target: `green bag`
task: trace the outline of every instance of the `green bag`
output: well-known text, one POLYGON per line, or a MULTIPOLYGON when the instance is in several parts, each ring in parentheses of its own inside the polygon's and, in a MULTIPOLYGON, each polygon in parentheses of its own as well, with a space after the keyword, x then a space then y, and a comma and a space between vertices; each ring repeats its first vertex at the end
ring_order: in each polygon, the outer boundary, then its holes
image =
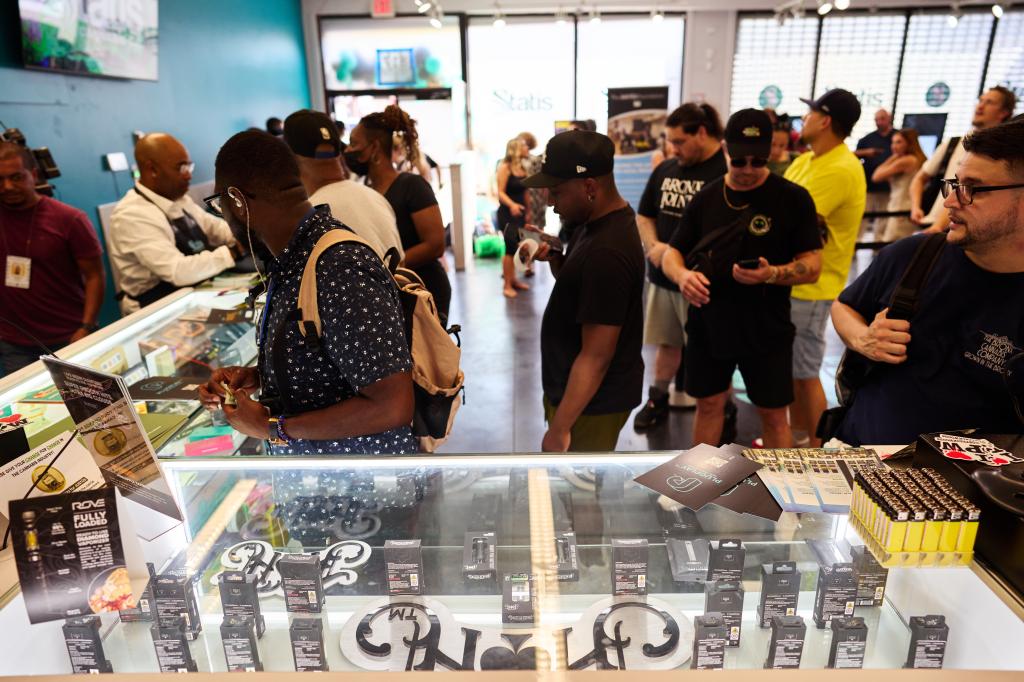
POLYGON ((504 238, 500 235, 481 235, 474 240, 474 253, 479 258, 502 258, 505 254, 505 245, 504 238))

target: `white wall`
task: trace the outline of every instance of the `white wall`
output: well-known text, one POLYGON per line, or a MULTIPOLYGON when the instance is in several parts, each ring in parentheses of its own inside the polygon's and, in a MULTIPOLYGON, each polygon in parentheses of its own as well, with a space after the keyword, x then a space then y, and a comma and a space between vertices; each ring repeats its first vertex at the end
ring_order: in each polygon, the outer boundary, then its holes
POLYGON ((732 62, 736 36, 737 11, 692 11, 687 14, 686 34, 682 89, 684 101, 698 100, 710 103, 724 116, 728 115, 731 88, 732 62))

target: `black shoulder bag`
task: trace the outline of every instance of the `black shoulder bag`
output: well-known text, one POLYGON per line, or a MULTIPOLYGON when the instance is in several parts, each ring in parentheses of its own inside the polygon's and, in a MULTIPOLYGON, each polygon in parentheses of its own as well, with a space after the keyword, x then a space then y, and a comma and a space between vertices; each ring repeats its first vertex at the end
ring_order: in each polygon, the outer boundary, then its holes
POLYGON ((945 177, 952 156, 954 152, 959 145, 961 138, 959 137, 951 138, 947 146, 938 171, 935 176, 930 179, 922 194, 921 205, 922 210, 927 214, 931 209, 940 193, 942 183, 945 177))

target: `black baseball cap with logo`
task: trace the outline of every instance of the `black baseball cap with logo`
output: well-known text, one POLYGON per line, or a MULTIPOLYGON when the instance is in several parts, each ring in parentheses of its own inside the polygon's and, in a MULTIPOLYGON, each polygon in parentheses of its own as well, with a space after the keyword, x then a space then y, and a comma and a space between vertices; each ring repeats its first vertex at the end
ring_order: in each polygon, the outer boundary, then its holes
POLYGON ((742 158, 748 156, 767 160, 770 156, 773 133, 772 121, 766 111, 755 109, 744 109, 733 114, 729 119, 725 128, 724 137, 726 149, 731 158, 742 158))
POLYGON ((838 124, 840 129, 845 131, 848 136, 861 116, 861 106, 859 101, 853 93, 847 90, 838 88, 830 90, 815 100, 800 98, 810 109, 831 116, 838 124))
POLYGON ((602 177, 611 173, 614 165, 614 143, 605 135, 594 132, 579 130, 572 130, 555 135, 547 144, 541 170, 537 173, 526 178, 523 182, 526 187, 537 188, 553 187, 568 180, 586 178, 602 177))
POLYGON ((326 113, 306 109, 295 112, 288 116, 284 122, 283 138, 294 154, 308 158, 330 158, 337 157, 341 151, 341 141, 336 126, 326 113), (317 147, 325 144, 331 145, 333 152, 316 152, 317 147))

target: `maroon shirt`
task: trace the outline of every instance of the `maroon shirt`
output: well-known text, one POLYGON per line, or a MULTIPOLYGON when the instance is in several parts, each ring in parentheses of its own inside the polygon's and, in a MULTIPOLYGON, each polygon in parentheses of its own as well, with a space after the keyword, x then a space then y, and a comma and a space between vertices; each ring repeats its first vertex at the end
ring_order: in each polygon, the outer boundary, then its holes
MULTIPOLYGON (((101 256, 102 250, 96 233, 86 214, 75 208, 46 196, 32 209, 16 211, 0 207, 0 290, 0 316, 11 319, 49 345, 66 342, 81 325, 85 299, 84 280, 77 263, 78 259, 93 259, 101 256), (30 289, 23 289, 5 286, 6 263, 8 255, 31 258, 30 289)), ((18 345, 35 345, 32 339, 5 321, 0 320, 0 339, 18 345)))

